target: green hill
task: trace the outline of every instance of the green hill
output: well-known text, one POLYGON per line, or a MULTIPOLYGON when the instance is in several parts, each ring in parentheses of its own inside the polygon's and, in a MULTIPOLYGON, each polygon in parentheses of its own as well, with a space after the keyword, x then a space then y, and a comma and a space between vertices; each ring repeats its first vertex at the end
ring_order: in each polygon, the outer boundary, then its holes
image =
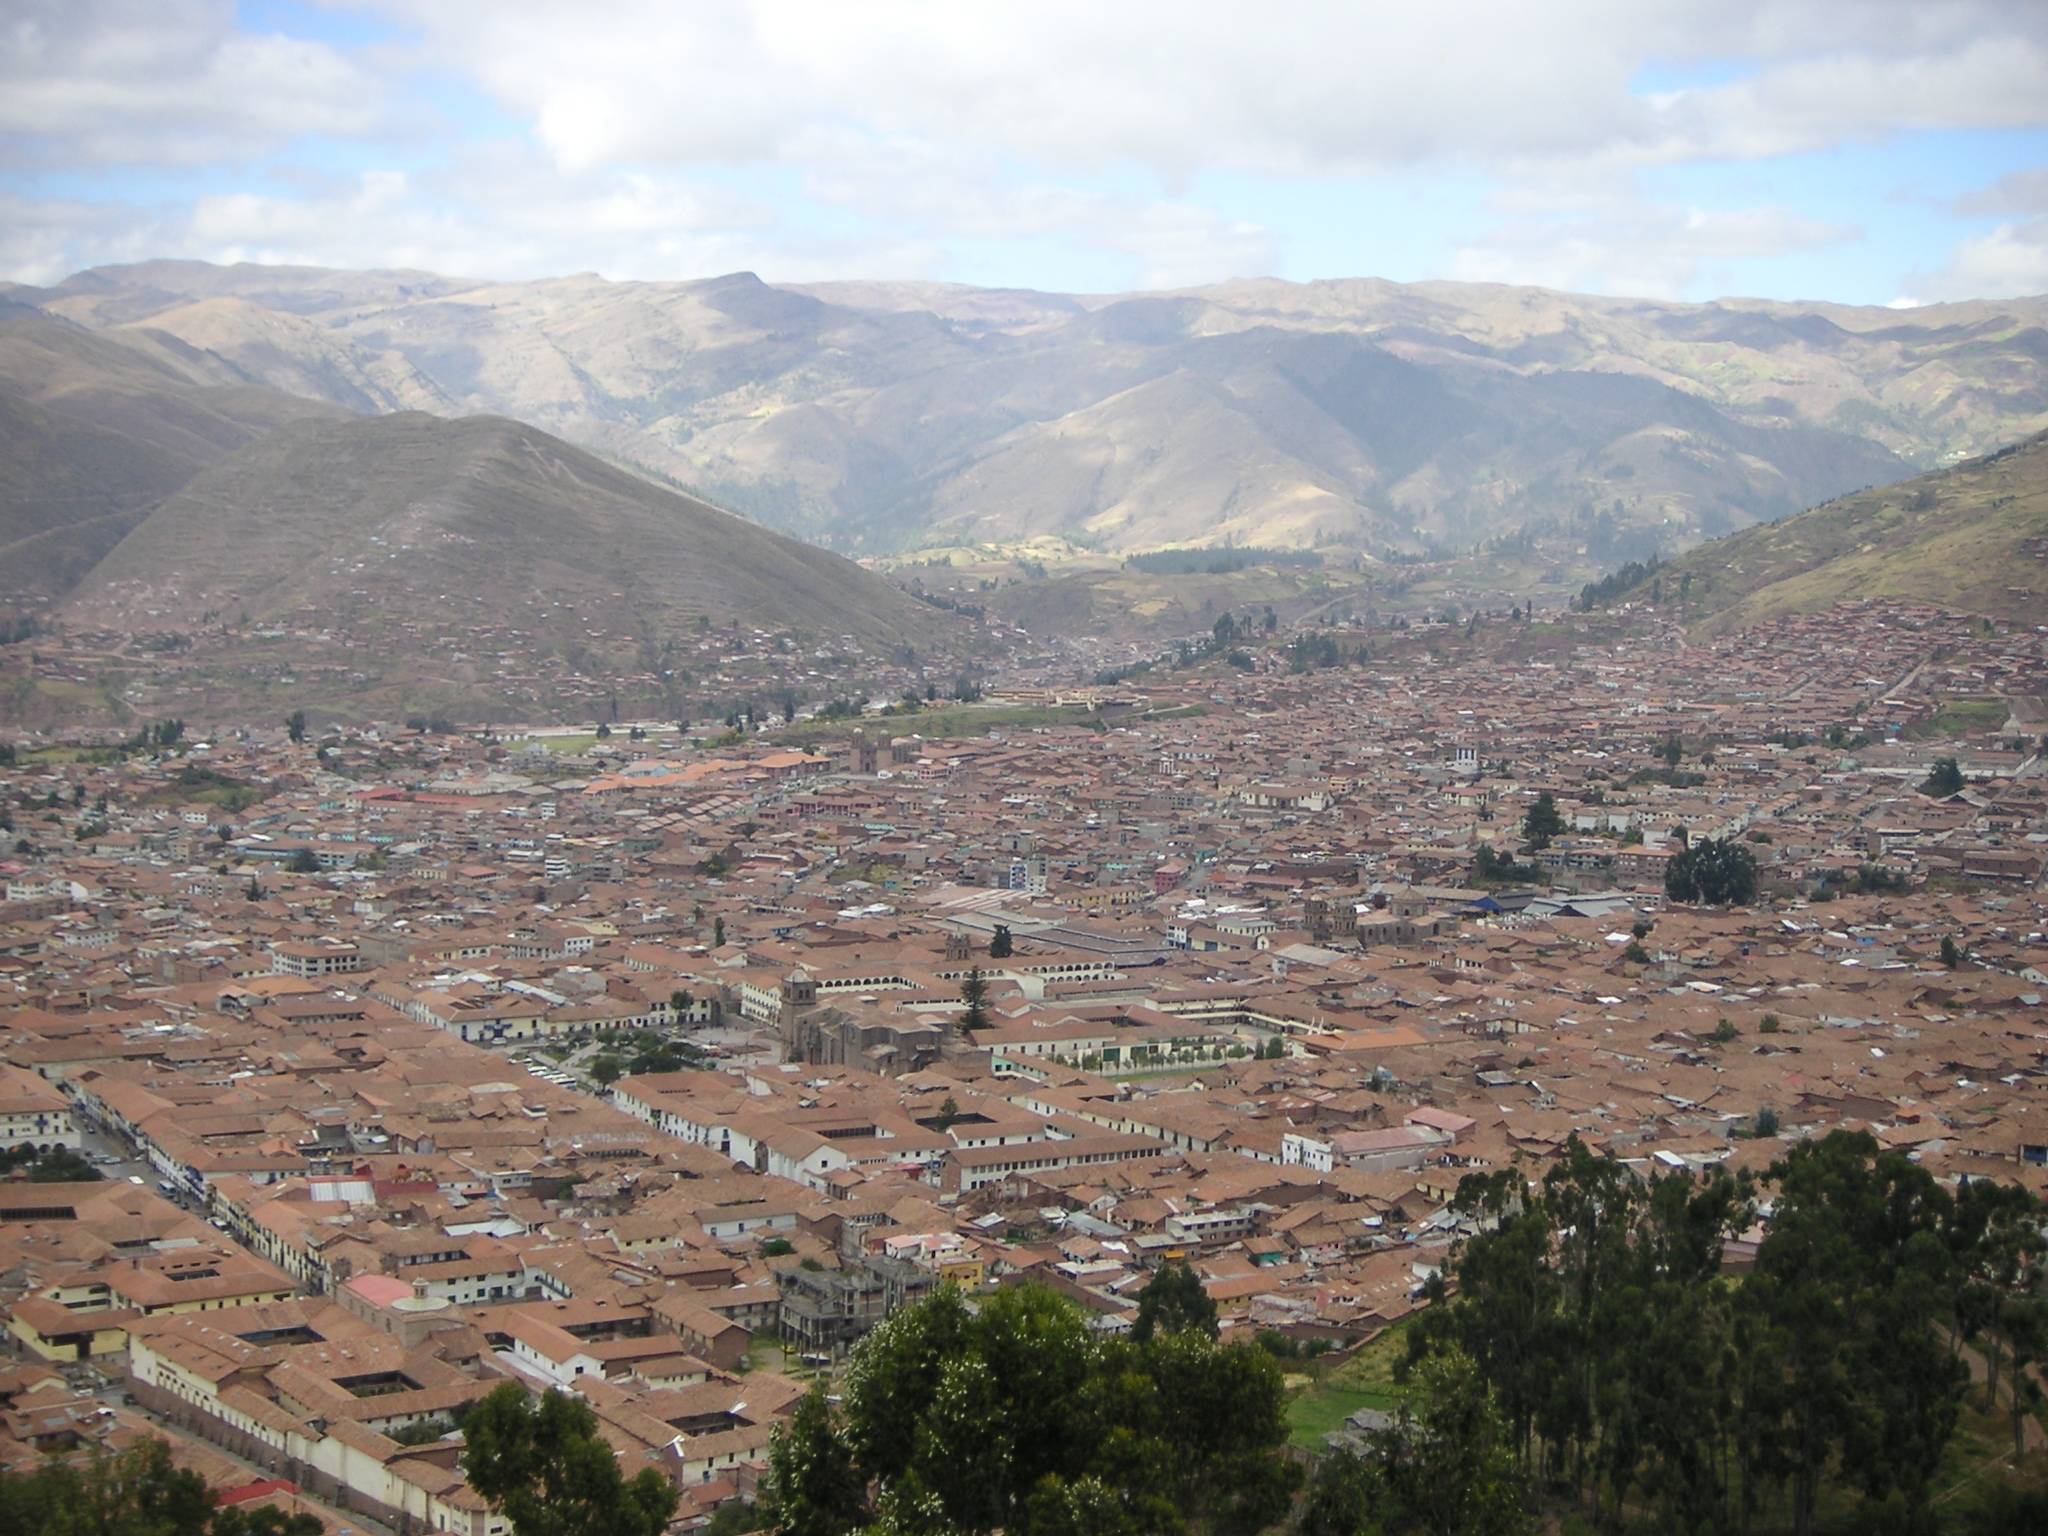
POLYGON ((1622 585, 1612 578, 1587 592, 1598 607, 1652 604, 1703 634, 1727 632, 1784 614, 1813 612, 1857 596, 1906 598, 2027 624, 2048 623, 2048 433, 2041 433, 1999 452, 1893 485, 1847 496, 1781 522, 1756 527, 1702 546, 1659 566, 1622 585))

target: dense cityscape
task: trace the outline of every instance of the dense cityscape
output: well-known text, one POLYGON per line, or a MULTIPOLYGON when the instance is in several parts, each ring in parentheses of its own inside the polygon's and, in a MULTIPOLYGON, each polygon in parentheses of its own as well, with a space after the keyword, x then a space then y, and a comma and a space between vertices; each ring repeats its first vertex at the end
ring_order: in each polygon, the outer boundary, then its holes
MULTIPOLYGON (((972 1296, 1041 1281, 1107 1339, 1130 1335, 1156 1277, 1190 1266, 1225 1338, 1256 1336, 1285 1357, 1359 1354, 1430 1307, 1452 1246, 1483 1229, 1460 1184, 1588 1151, 1643 1176, 1761 1174, 1801 1141, 1862 1130, 1942 1183, 2048 1184, 2048 1118, 2031 1102, 2045 1062, 2043 635, 1905 602, 1866 601, 1692 645, 1650 610, 1269 634, 1249 623, 1105 688, 991 681, 988 731, 926 738, 907 715, 569 728, 155 721, 121 742, 19 735, 10 748, 0 1039, 15 1176, 5 1183, 6 1467, 26 1471, 52 1449, 164 1435, 213 1485, 403 1529, 504 1530, 458 1467, 454 1426, 505 1382, 575 1391, 629 1478, 650 1467, 680 1490, 685 1520, 757 1500, 775 1430, 875 1326, 951 1282, 972 1296), (1672 865, 1735 849, 1742 888, 1679 902, 1672 865)), ((1762 1233, 1734 1234, 1720 1264, 1739 1274, 1762 1233)))

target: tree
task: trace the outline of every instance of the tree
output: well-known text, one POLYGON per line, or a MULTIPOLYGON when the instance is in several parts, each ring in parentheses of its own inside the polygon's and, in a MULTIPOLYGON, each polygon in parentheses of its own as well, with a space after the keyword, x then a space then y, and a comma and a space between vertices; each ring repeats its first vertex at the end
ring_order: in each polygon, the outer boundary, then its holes
POLYGON ((320 866, 318 857, 312 850, 301 848, 293 852, 284 866, 287 872, 302 874, 318 873, 320 866))
POLYGON ((672 990, 670 1001, 671 1012, 679 1021, 688 1015, 694 1007, 694 996, 687 990, 672 990))
POLYGON ((1952 970, 1958 968, 1962 962, 1963 953, 1952 935, 1944 935, 1941 941, 1940 950, 1941 963, 1947 968, 1952 970))
MULTIPOLYGON (((214 1511, 214 1494, 199 1473, 174 1467, 167 1442, 150 1435, 116 1456, 97 1452, 83 1465, 52 1457, 28 1474, 0 1474, 0 1536, 210 1536, 245 1536, 250 1529, 227 1511, 214 1511)), ((285 1536, 301 1536, 303 1526, 286 1531, 285 1536)))
POLYGON ((1297 1536, 1367 1536, 1376 1529, 1375 1518, 1385 1495, 1375 1461, 1347 1449, 1338 1449, 1321 1458, 1316 1464, 1296 1526, 1297 1536))
POLYGON ((2011 1483, 2001 1481, 1990 1485, 1980 1505, 1967 1515, 1963 1529, 1970 1536, 2036 1536, 2048 1527, 2048 1489, 2023 1489, 2011 1483))
POLYGON ((1567 823, 1557 808, 1553 794, 1547 790, 1539 794, 1523 821, 1523 834, 1531 850, 1547 848, 1553 839, 1567 830, 1567 823))
POLYGON ((974 1536, 1001 1528, 1025 1536, 1121 1536, 1202 1530, 1217 1536, 1250 1536, 1285 1517, 1300 1473, 1278 1453, 1287 1435, 1284 1380, 1274 1358, 1254 1345, 1222 1346, 1198 1329, 1136 1343, 1097 1340, 1069 1301, 1043 1286, 1026 1284, 987 1297, 972 1314, 951 1286, 883 1323, 860 1345, 842 1379, 845 1436, 857 1473, 879 1489, 874 1529, 912 1536, 974 1536))
POLYGON ((1934 798, 1947 798, 1959 793, 1964 787, 1965 783, 1957 757, 1949 756, 1936 761, 1927 777, 1919 787, 1919 792, 1934 798))
POLYGON ((1661 756, 1669 768, 1676 769, 1683 759, 1683 747, 1681 737, 1675 732, 1668 737, 1661 750, 1661 756))
POLYGON ((602 1086, 608 1087, 619 1079, 623 1074, 623 1065, 619 1058, 608 1053, 599 1055, 592 1060, 589 1070, 592 1077, 602 1086))
POLYGON ((949 1095, 943 1100, 935 1121, 935 1129, 941 1132, 947 1131, 960 1120, 960 1110, 956 1099, 949 1095))
POLYGON ((101 1182, 103 1176, 98 1169, 73 1149, 58 1146, 38 1154, 32 1145, 24 1143, 7 1152, 0 1153, 0 1175, 25 1168, 28 1181, 35 1183, 101 1182))
POLYGON ((519 1384, 507 1381, 476 1406, 464 1420, 463 1468, 473 1490, 504 1514, 515 1536, 661 1536, 678 1502, 677 1492, 661 1473, 648 1467, 627 1483, 591 1409, 581 1401, 551 1390, 536 1403, 519 1384))
POLYGON ((1219 1336, 1217 1303, 1207 1294, 1199 1278, 1186 1263, 1165 1263, 1139 1295, 1139 1308, 1131 1330, 1132 1341, 1145 1344, 1158 1333, 1170 1335, 1192 1330, 1200 1332, 1213 1339, 1219 1336))
POLYGON ((714 920, 714 947, 722 947, 726 941, 726 926, 723 916, 716 916, 714 920))
POLYGON ((296 710, 286 718, 285 723, 289 740, 296 745, 304 742, 307 722, 305 711, 296 710))
POLYGON ((764 1502, 782 1536, 843 1536, 862 1523, 867 1482, 854 1467, 851 1447, 839 1430, 821 1384, 813 1386, 786 1423, 778 1425, 771 1431, 768 1480, 764 1488, 764 1502))
POLYGON ((1713 905, 1742 905, 1754 901, 1757 889, 1757 865, 1747 845, 1737 839, 1704 838, 1690 843, 1666 865, 1666 896, 1675 901, 1713 905))
POLYGON ((986 1007, 987 987, 980 968, 975 966, 963 981, 960 994, 965 1010, 958 1022, 962 1031, 975 1031, 989 1027, 989 1018, 986 1007))
POLYGON ((1013 952, 1013 943, 1011 931, 1007 925, 995 924, 990 942, 989 951, 991 958, 1009 958, 1013 952))
POLYGON ((1491 843, 1481 843, 1476 852, 1472 878, 1478 884, 1532 883, 1541 879, 1541 870, 1532 865, 1517 864, 1511 855, 1498 854, 1491 843))
POLYGON ((1403 1408, 1395 1426, 1381 1438, 1380 1457, 1389 1492, 1405 1513, 1432 1536, 1516 1536, 1533 1528, 1524 1504, 1523 1481, 1503 1420, 1484 1376, 1471 1358, 1454 1351, 1434 1357, 1417 1373, 1417 1409, 1403 1408))
POLYGON ((272 1505, 251 1507, 231 1506, 217 1510, 210 1527, 210 1536, 323 1536, 326 1526, 319 1516, 308 1512, 289 1513, 272 1505))
POLYGON ((1897 1493, 1914 1502, 1922 1498, 1957 1422, 1957 1392, 1967 1373, 1933 1329, 1955 1279, 1951 1249, 1953 1202, 1932 1176, 1901 1153, 1883 1152, 1870 1134, 1839 1132, 1797 1146, 1769 1172, 1779 1191, 1769 1233, 1757 1254, 1755 1269, 1736 1296, 1737 1309, 1772 1368, 1759 1374, 1751 1416, 1764 1473, 1789 1484, 1794 1533, 1808 1531, 1823 1479, 1832 1472, 1876 1501, 1897 1493))

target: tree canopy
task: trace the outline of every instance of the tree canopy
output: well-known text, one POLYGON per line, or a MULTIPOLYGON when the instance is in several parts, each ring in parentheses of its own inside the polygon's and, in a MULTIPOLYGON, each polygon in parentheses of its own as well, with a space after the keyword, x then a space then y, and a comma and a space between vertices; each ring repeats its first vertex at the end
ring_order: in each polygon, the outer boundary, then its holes
POLYGON ((1186 1263, 1167 1262, 1139 1294, 1139 1306, 1130 1337, 1139 1344, 1150 1341, 1157 1333, 1174 1334, 1191 1330, 1198 1331, 1213 1339, 1219 1336, 1218 1308, 1192 1269, 1186 1263))
POLYGON ((1539 793, 1523 820, 1522 831, 1529 848, 1535 850, 1547 848, 1555 837, 1563 834, 1567 829, 1567 824, 1550 790, 1539 793))
POLYGON ((661 1536, 679 1500, 676 1490, 660 1472, 646 1467, 628 1482, 591 1409, 581 1401, 552 1390, 536 1402, 520 1384, 507 1381, 465 1416, 463 1467, 471 1488, 504 1513, 515 1536, 661 1536))
POLYGON ((974 966, 963 981, 960 996, 965 1009, 958 1022, 963 1031, 979 1030, 989 1027, 989 1018, 986 1007, 987 984, 980 967, 974 966))
POLYGON ((1954 755, 1937 760, 1926 778, 1919 787, 1919 793, 1937 798, 1948 798, 1960 792, 1966 786, 1958 760, 1954 755))
POLYGON ((1667 896, 1674 901, 1712 905, 1742 905, 1754 902, 1757 891, 1757 864, 1750 847, 1738 839, 1704 838, 1689 842, 1667 865, 1665 883, 1667 896))
POLYGON ((952 1286, 882 1324, 857 1350, 842 1380, 839 1411, 815 1393, 772 1443, 766 1496, 785 1536, 841 1536, 857 1527, 915 1536, 976 1535, 1000 1529, 1026 1536, 1177 1536, 1194 1528, 1218 1536, 1249 1536, 1285 1517, 1300 1479, 1299 1467, 1278 1453, 1287 1434, 1280 1367, 1256 1345, 1222 1346, 1198 1326, 1156 1335, 1146 1343, 1099 1339, 1068 1300, 1042 1285, 1024 1285, 982 1299, 974 1311, 952 1286))
MULTIPOLYGON (((1409 1332, 1410 1367, 1448 1357, 1467 1357, 1491 1391, 1505 1446, 1522 1475, 1573 1490, 1598 1523, 1641 1517, 1649 1527, 1690 1532, 1739 1531, 1774 1513, 1797 1536, 1811 1532, 1824 1486, 1839 1486, 1866 1510, 1922 1511, 1956 1427, 1966 1374, 1950 1339, 1975 1337, 1993 1365, 2028 1361, 2041 1311, 2042 1207, 2026 1190, 1965 1182, 1954 1196, 1904 1154, 1884 1151, 1868 1133, 1837 1132, 1796 1146, 1764 1176, 1774 1188, 1770 1226, 1739 1286, 1721 1275, 1723 1243, 1755 1221, 1760 1193, 1746 1175, 1639 1175, 1573 1139, 1535 1188, 1516 1169, 1465 1178, 1454 1200, 1481 1228, 1451 1260, 1455 1296, 1440 1276, 1429 1285, 1435 1303, 1409 1332)), ((1326 1522, 1373 1498, 1419 1529, 1491 1530, 1479 1514, 1440 1522, 1400 1490, 1392 1470, 1356 1466, 1310 1493, 1326 1522)), ((1303 1536, 1360 1536, 1358 1525, 1303 1536)))
POLYGON ((213 1491, 198 1473, 174 1467, 167 1442, 150 1436, 115 1455, 94 1455, 82 1461, 51 1457, 30 1473, 0 1474, 0 1536, 321 1536, 322 1522, 314 1515, 289 1513, 274 1506, 217 1508, 213 1491))

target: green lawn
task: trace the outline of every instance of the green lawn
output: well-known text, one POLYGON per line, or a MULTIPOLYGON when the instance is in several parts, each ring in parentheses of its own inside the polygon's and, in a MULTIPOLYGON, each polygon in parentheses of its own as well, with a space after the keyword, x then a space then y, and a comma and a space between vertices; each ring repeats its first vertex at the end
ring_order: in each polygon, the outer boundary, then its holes
POLYGON ((1405 1399, 1405 1392, 1391 1379, 1395 1362, 1406 1356, 1405 1323, 1389 1329, 1353 1358, 1336 1367, 1310 1367, 1316 1374, 1296 1391, 1287 1408, 1291 1444, 1314 1449, 1323 1448, 1322 1436, 1342 1427, 1345 1417, 1363 1407, 1392 1412, 1405 1399))
POLYGON ((1318 1451, 1324 1447, 1324 1436, 1341 1428, 1347 1416, 1361 1408, 1392 1409, 1394 1401, 1378 1393, 1346 1389, 1313 1383, 1299 1391, 1287 1405, 1287 1418, 1290 1429, 1290 1444, 1318 1451))

